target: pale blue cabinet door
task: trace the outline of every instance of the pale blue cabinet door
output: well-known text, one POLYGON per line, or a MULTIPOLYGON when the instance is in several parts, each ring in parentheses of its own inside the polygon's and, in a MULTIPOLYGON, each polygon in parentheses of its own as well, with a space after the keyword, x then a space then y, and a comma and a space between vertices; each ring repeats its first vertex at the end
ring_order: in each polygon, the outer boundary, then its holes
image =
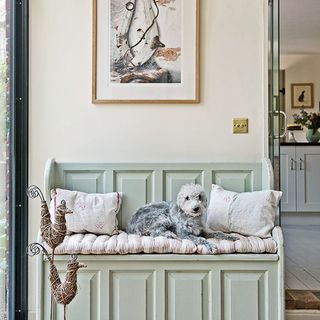
POLYGON ((303 211, 316 212, 320 211, 320 146, 302 146, 296 148, 297 170, 297 211, 303 211))
POLYGON ((293 211, 297 210, 296 185, 296 171, 297 167, 296 156, 296 146, 281 146, 280 162, 281 174, 280 178, 281 184, 281 190, 283 193, 281 201, 281 210, 284 212, 293 211))
POLYGON ((154 305, 156 297, 154 279, 154 272, 152 271, 126 270, 128 271, 113 271, 109 273, 109 300, 105 301, 105 303, 109 304, 109 310, 110 320, 148 320, 154 319, 153 315, 155 306, 154 305))
POLYGON ((209 307, 211 305, 209 302, 209 291, 211 279, 210 271, 195 271, 190 270, 186 271, 167 271, 166 288, 166 320, 193 320, 198 319, 209 320, 209 316, 210 312, 209 307))
POLYGON ((224 272, 222 287, 222 299, 223 309, 222 307, 223 320, 251 320, 266 319, 266 314, 268 314, 268 306, 266 294, 266 290, 269 285, 266 283, 265 272, 257 272, 249 271, 247 272, 224 272))

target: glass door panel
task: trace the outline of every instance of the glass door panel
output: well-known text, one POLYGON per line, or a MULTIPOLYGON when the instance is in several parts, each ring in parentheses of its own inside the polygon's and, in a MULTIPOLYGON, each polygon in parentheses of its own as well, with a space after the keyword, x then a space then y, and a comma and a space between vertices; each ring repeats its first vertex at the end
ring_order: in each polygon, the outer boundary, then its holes
POLYGON ((278 190, 280 189, 280 163, 279 159, 280 151, 280 138, 286 134, 286 117, 285 113, 281 111, 280 106, 280 51, 280 21, 279 8, 280 0, 269 0, 269 67, 268 92, 269 136, 269 157, 272 163, 274 170, 274 188, 278 190))

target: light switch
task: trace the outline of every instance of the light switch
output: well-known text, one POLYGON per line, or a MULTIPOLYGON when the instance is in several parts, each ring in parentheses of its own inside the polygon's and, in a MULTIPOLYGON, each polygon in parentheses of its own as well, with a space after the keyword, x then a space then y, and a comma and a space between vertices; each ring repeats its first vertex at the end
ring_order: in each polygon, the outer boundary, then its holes
POLYGON ((248 133, 248 119, 246 118, 234 118, 233 121, 233 133, 235 134, 239 134, 248 133))

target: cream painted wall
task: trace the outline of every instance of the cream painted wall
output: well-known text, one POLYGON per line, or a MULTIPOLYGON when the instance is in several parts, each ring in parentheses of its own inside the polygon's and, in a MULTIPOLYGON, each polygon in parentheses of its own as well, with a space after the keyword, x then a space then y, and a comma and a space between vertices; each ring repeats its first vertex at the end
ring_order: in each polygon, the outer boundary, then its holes
MULTIPOLYGON (((30 182, 43 188, 43 174, 45 162, 50 156, 62 161, 150 162, 235 161, 258 161, 265 155, 265 122, 266 58, 267 36, 266 32, 267 0, 201 0, 201 103, 197 105, 121 105, 97 106, 91 104, 91 46, 92 0, 30 0, 30 182), (233 117, 249 117, 249 135, 233 135, 231 121, 233 117)), ((40 214, 38 201, 32 201, 29 226, 30 241, 36 239, 40 214)), ((35 303, 35 259, 30 259, 30 319, 34 317, 35 303)))
MULTIPOLYGON (((282 69, 285 70, 286 104, 286 111, 288 118, 288 123, 293 123, 293 113, 299 113, 300 109, 291 109, 291 83, 314 83, 314 109, 306 109, 306 111, 311 112, 319 112, 320 94, 320 55, 312 54, 313 55, 308 55, 285 55, 281 56, 281 61, 282 69)), ((305 133, 306 129, 302 132, 295 132, 294 134, 297 141, 306 142, 305 133)))

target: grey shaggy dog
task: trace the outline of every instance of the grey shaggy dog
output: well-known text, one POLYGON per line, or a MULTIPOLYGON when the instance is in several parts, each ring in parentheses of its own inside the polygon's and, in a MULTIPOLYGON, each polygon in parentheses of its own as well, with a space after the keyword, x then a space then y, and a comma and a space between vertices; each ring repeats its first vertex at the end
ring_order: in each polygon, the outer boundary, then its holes
POLYGON ((204 190, 201 185, 195 184, 185 184, 180 190, 176 202, 166 202, 152 203, 144 206, 138 209, 131 218, 127 227, 128 234, 137 234, 143 236, 153 236, 151 237, 163 236, 170 238, 188 239, 197 245, 204 245, 210 252, 216 249, 204 238, 213 238, 229 240, 237 240, 237 238, 220 232, 207 233, 204 229, 206 216, 207 202, 207 198, 204 190))

